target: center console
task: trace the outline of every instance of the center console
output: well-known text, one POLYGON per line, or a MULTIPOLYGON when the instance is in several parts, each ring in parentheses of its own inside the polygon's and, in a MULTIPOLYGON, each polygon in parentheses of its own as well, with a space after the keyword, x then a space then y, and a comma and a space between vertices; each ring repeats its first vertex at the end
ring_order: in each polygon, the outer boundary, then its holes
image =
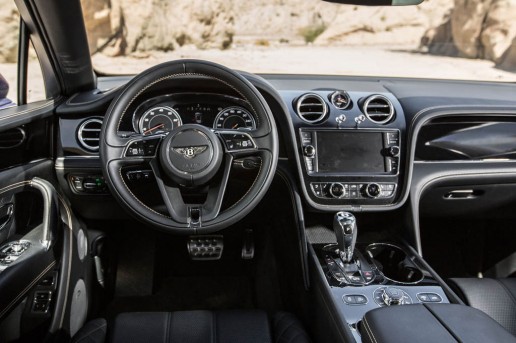
POLYGON ((320 243, 311 244, 312 260, 319 273, 317 278, 320 285, 327 292, 329 300, 352 335, 355 341, 361 342, 361 327, 364 316, 369 312, 376 309, 386 307, 396 307, 414 304, 443 304, 450 303, 449 294, 443 288, 436 275, 414 251, 400 242, 357 242, 358 224, 354 215, 348 212, 339 212, 334 215, 333 231, 337 243, 328 244, 320 243))
POLYGON ((387 204, 392 202, 398 188, 400 157, 400 130, 380 130, 370 129, 344 130, 300 129, 300 136, 304 165, 310 192, 320 204, 334 204, 344 201, 349 205, 370 204, 387 204))
POLYGON ((405 145, 406 125, 402 107, 396 98, 390 93, 347 92, 338 90, 320 90, 300 95, 292 94, 292 120, 299 163, 298 167, 306 202, 314 208, 325 211, 330 210, 371 211, 396 207, 403 198, 405 176, 404 171, 407 150, 405 145))

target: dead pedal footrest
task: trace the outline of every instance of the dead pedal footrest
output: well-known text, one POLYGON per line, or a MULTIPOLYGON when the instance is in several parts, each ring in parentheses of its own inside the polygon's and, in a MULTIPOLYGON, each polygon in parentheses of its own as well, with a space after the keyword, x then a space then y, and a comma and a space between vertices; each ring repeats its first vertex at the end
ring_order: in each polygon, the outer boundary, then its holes
POLYGON ((221 258, 223 250, 223 235, 199 235, 197 236, 190 236, 187 242, 188 251, 192 260, 217 260, 221 258))

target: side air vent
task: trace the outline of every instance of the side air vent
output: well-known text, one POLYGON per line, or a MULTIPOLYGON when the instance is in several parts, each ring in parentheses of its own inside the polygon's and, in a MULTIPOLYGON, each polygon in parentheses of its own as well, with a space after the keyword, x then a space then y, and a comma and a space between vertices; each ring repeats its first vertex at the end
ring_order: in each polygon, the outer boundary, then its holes
POLYGON ((372 95, 365 100, 363 107, 363 111, 369 120, 378 124, 385 124, 392 120, 395 114, 393 105, 390 100, 386 97, 382 95, 372 95))
POLYGON ((316 123, 322 121, 326 116, 328 112, 328 107, 324 99, 320 96, 314 93, 308 93, 303 95, 297 100, 296 105, 296 110, 299 117, 304 121, 308 123, 316 123))
POLYGON ((100 137, 100 133, 102 124, 102 120, 98 118, 91 118, 84 121, 80 126, 77 135, 78 140, 81 145, 86 149, 92 151, 98 151, 99 149, 100 137))

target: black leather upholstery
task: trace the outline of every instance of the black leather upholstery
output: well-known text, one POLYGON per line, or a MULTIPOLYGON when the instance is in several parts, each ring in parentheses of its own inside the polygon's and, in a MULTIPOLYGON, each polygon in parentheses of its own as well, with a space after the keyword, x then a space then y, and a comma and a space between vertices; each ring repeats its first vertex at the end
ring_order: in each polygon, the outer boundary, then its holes
POLYGON ((485 278, 481 279, 473 278, 457 278, 449 280, 449 284, 460 297, 469 305, 483 311, 514 335, 516 335, 516 279, 511 278, 503 279, 493 279, 485 278))
MULTIPOLYGON (((275 315, 270 323, 266 313, 258 310, 241 310, 237 311, 194 311, 172 312, 141 312, 120 314, 116 319, 108 335, 107 341, 114 343, 130 342, 135 343, 151 343, 155 342, 166 343, 283 343, 310 343, 310 340, 299 321, 291 314, 282 312, 275 315)), ((105 339, 101 332, 104 327, 100 321, 92 325, 90 321, 74 338, 73 343, 105 343, 105 339)))
POLYGON ((101 343, 105 342, 106 335, 107 331, 107 324, 105 319, 99 318, 88 322, 77 332, 72 341, 72 343, 101 343))
POLYGON ((293 315, 289 313, 283 312, 278 312, 273 318, 273 323, 274 343, 306 343, 310 342, 310 340, 302 325, 297 318, 293 315))
POLYGON ((394 306, 381 308, 370 311, 365 315, 361 325, 362 341, 366 343, 400 343, 407 342, 430 343, 438 342, 442 343, 463 342, 474 343, 495 342, 499 343, 516 342, 516 338, 483 312, 468 306, 452 304, 414 304, 416 305, 394 306))

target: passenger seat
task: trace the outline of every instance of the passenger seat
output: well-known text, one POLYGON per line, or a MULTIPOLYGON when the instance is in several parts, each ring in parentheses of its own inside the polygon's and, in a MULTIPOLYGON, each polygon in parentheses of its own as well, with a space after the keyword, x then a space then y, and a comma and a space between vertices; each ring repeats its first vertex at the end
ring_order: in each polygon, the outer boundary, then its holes
POLYGON ((453 278, 448 281, 450 286, 464 302, 468 305, 483 311, 503 326, 507 330, 516 336, 516 278, 493 279, 487 278, 453 278))

